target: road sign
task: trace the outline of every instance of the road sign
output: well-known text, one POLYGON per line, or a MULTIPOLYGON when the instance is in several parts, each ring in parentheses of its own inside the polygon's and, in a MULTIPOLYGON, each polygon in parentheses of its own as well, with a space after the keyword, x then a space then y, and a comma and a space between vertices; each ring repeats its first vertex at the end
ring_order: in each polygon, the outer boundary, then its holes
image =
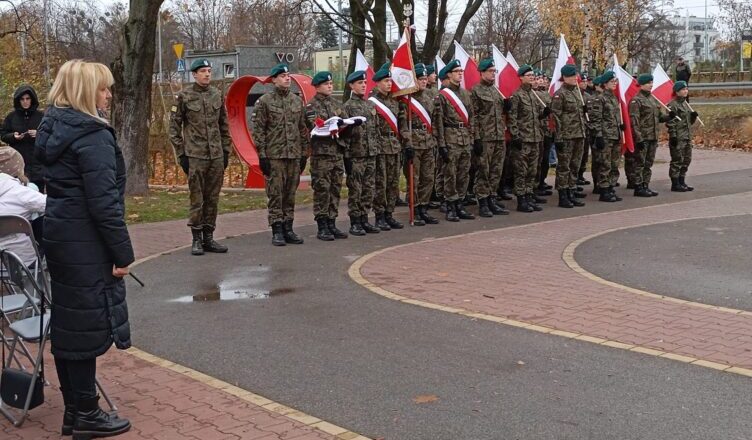
POLYGON ((174 43, 173 46, 174 53, 175 53, 177 58, 182 58, 184 47, 185 46, 181 43, 174 43))
POLYGON ((185 63, 185 59, 181 59, 183 58, 177 60, 177 67, 176 71, 181 73, 186 71, 185 63))
POLYGON ((746 58, 752 58, 752 41, 744 41, 743 48, 743 57, 746 58))

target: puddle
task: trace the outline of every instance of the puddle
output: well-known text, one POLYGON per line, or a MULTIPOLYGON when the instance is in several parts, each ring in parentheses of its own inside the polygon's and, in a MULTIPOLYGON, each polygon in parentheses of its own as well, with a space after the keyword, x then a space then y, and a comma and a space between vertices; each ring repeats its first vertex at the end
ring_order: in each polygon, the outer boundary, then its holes
POLYGON ((168 301, 171 302, 187 303, 196 302, 202 302, 225 301, 265 299, 272 297, 295 292, 295 288, 287 287, 271 289, 261 288, 269 282, 269 278, 265 273, 269 271, 269 267, 263 267, 249 268, 244 269, 243 274, 223 281, 216 285, 203 290, 196 294, 183 296, 168 301))

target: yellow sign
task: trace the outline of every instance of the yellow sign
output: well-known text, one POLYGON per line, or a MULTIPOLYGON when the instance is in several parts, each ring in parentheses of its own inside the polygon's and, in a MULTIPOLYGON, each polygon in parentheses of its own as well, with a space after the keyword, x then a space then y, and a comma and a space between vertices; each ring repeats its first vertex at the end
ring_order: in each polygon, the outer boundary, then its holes
POLYGON ((177 44, 173 44, 173 49, 178 59, 182 58, 184 47, 185 46, 181 43, 175 43, 177 44))
POLYGON ((752 41, 745 41, 743 44, 743 57, 746 58, 752 58, 752 41))

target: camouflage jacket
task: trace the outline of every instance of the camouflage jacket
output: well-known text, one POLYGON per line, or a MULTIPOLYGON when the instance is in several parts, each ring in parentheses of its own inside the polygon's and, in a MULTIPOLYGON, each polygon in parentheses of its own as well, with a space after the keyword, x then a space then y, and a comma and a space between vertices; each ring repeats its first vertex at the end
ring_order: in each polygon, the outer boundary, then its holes
POLYGON ((345 156, 350 157, 366 157, 378 155, 379 149, 377 127, 379 117, 376 112, 374 105, 363 96, 353 94, 349 100, 343 106, 348 117, 358 116, 362 116, 366 118, 366 122, 360 126, 353 128, 351 132, 350 137, 346 139, 347 148, 345 152, 345 156))
POLYGON ((543 133, 541 121, 538 116, 543 112, 544 107, 537 98, 535 92, 530 85, 521 85, 510 98, 511 102, 511 106, 508 124, 512 137, 519 139, 523 142, 535 143, 543 141, 543 133))
POLYGON ((448 89, 452 90, 458 97, 464 105, 468 113, 469 126, 465 126, 464 122, 453 106, 443 94, 438 93, 435 99, 435 117, 433 123, 433 128, 439 147, 469 147, 476 138, 474 125, 475 123, 475 116, 473 112, 472 98, 469 92, 455 85, 449 85, 448 89))
MULTIPOLYGON (((551 121, 552 116, 548 116, 550 117, 540 120, 543 134, 546 137, 553 137, 553 125, 551 121)), ((535 92, 541 99, 546 105, 549 109, 551 105, 551 96, 548 91, 546 87, 540 89, 536 89, 535 92)))
POLYGON ((597 94, 597 98, 593 101, 592 106, 589 112, 591 126, 594 137, 602 137, 607 140, 618 140, 621 136, 620 129, 621 121, 620 117, 621 109, 618 99, 614 93, 610 91, 606 91, 597 94))
POLYGON ((590 112, 597 99, 600 92, 594 91, 585 90, 581 92, 588 110, 586 120, 587 136, 593 136, 594 128, 593 122, 591 117, 590 112))
POLYGON ((398 129, 400 133, 400 137, 396 136, 389 124, 380 114, 376 115, 378 140, 380 147, 379 154, 396 154, 402 152, 402 142, 406 145, 410 145, 409 133, 405 109, 398 103, 398 101, 389 95, 385 95, 374 89, 371 96, 376 98, 380 102, 390 109, 392 113, 396 116, 398 123, 398 129))
POLYGON ((471 93, 473 104, 473 112, 476 118, 475 122, 476 126, 476 138, 485 141, 503 141, 505 132, 504 113, 504 102, 502 96, 493 82, 482 81, 474 86, 471 93))
POLYGON ((309 132, 306 123, 303 100, 288 89, 275 88, 275 90, 265 94, 256 102, 252 116, 253 126, 253 139, 260 158, 283 159, 294 159, 299 158, 306 154, 309 143, 309 132))
MULTIPOLYGON (((425 125, 414 111, 410 116, 410 122, 412 127, 411 140, 411 145, 416 149, 428 149, 436 147, 435 131, 428 132, 425 125)), ((431 119, 432 125, 435 118, 435 96, 427 89, 417 92, 411 95, 411 99, 420 103, 424 108, 431 119)), ((401 103, 403 110, 407 115, 408 108, 407 103, 401 103)))
MULTIPOLYGON (((345 119, 347 116, 342 104, 331 96, 326 96, 318 93, 306 104, 307 121, 309 130, 313 129, 316 119, 320 118, 325 121, 332 117, 337 116, 345 119)), ((326 155, 330 156, 342 154, 345 148, 345 139, 349 134, 349 129, 340 133, 340 138, 322 137, 317 136, 311 138, 311 143, 312 155, 326 155)))
POLYGON ((171 109, 171 115, 169 131, 169 138, 177 157, 184 155, 189 157, 201 159, 213 159, 222 158, 224 153, 231 153, 232 146, 226 112, 221 92, 213 86, 203 87, 195 83, 186 87, 177 94, 176 103, 171 109))
POLYGON ((577 87, 564 84, 556 92, 552 98, 552 111, 555 123, 555 137, 560 140, 583 139, 587 136, 586 127, 586 119, 583 107, 584 103, 580 98, 580 94, 577 87))
POLYGON ((692 139, 691 128, 693 122, 691 118, 692 111, 687 103, 686 98, 676 96, 668 105, 669 109, 674 111, 681 120, 681 122, 675 118, 669 119, 666 123, 671 138, 675 138, 682 141, 687 141, 692 139))
POLYGON ((636 144, 643 141, 657 141, 659 130, 659 124, 667 119, 663 116, 660 103, 653 97, 651 92, 641 91, 631 100, 629 107, 629 112, 633 135, 634 143, 636 144))

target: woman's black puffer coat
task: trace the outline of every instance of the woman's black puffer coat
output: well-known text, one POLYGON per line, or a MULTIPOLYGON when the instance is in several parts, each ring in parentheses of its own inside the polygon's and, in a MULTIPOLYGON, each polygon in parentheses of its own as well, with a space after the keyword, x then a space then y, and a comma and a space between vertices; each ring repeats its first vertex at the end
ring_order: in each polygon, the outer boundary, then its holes
POLYGON ((51 277, 52 297, 51 342, 53 355, 63 359, 78 360, 94 358, 106 352, 113 342, 121 349, 130 347, 130 333, 124 280, 112 276, 113 266, 126 267, 135 260, 124 217, 125 166, 121 150, 116 143, 114 132, 108 124, 89 115, 72 109, 50 107, 39 128, 36 144, 36 157, 46 166, 47 204, 44 225, 44 245, 51 277))

